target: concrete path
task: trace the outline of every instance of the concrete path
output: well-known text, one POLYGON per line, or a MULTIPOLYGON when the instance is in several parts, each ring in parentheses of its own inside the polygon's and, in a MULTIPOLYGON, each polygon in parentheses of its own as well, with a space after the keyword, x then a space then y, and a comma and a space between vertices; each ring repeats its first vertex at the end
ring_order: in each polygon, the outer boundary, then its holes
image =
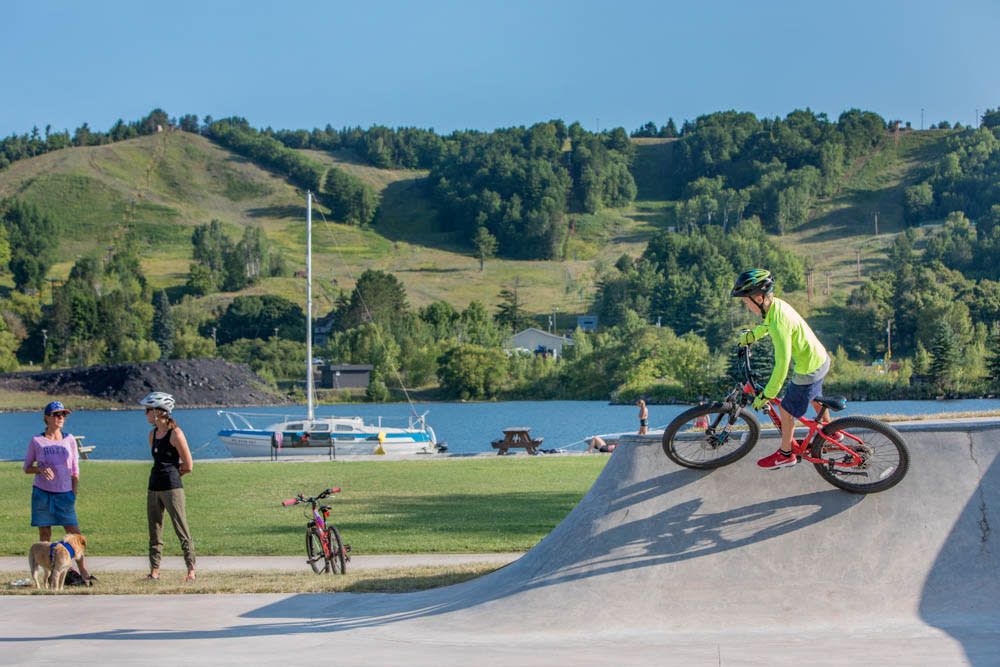
POLYGON ((773 472, 759 471, 752 461, 777 446, 767 439, 747 459, 710 473, 678 468, 663 455, 657 436, 623 440, 589 493, 559 526, 531 551, 495 573, 451 587, 402 595, 378 594, 110 596, 13 596, 0 599, 0 664, 295 664, 319 658, 343 665, 669 665, 1000 665, 1000 534, 1000 426, 995 423, 928 425, 904 432, 913 456, 909 475, 899 486, 880 494, 856 496, 829 487, 808 464, 773 472))
MULTIPOLYGON (((489 563, 506 564, 520 557, 520 553, 486 554, 410 554, 388 555, 352 555, 351 570, 383 569, 388 568, 454 565, 469 563, 489 563)), ((257 557, 199 556, 197 560, 197 571, 263 571, 268 570, 291 571, 302 571, 308 567, 304 555, 300 557, 257 557)), ((103 571, 148 571, 149 564, 147 557, 87 557, 87 568, 97 576, 103 571)), ((1 557, 0 562, 0 572, 27 572, 27 557, 1 557)), ((164 557, 161 563, 161 570, 187 571, 182 557, 164 557)))

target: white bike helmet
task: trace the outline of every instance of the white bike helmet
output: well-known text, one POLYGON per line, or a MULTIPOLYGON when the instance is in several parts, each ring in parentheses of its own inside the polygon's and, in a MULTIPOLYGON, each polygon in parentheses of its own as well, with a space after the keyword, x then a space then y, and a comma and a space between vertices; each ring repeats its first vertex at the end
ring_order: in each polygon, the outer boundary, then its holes
POLYGON ((147 407, 163 409, 168 413, 172 412, 175 406, 175 399, 169 394, 161 392, 153 392, 141 400, 139 404, 147 407))

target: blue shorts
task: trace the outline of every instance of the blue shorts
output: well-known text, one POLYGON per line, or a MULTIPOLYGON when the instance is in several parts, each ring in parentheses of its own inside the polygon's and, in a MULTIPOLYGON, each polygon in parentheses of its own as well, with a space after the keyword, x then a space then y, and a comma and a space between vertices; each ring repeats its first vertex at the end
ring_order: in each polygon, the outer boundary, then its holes
POLYGON ((823 379, 822 378, 811 384, 801 384, 789 383, 785 395, 781 401, 781 407, 791 415, 796 418, 802 417, 806 412, 811 401, 822 395, 822 391, 823 379))
POLYGON ((31 523, 32 527, 71 526, 79 526, 75 510, 76 494, 72 491, 59 493, 46 491, 33 486, 31 508, 32 512, 31 523))

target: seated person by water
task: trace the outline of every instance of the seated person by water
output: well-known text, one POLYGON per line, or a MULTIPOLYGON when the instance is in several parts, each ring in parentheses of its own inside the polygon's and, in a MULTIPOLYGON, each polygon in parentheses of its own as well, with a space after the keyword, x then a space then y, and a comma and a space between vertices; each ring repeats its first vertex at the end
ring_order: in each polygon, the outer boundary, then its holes
POLYGON ((589 446, 585 453, 590 453, 595 451, 605 453, 609 453, 614 451, 616 445, 609 445, 604 439, 597 435, 593 435, 589 440, 589 446))

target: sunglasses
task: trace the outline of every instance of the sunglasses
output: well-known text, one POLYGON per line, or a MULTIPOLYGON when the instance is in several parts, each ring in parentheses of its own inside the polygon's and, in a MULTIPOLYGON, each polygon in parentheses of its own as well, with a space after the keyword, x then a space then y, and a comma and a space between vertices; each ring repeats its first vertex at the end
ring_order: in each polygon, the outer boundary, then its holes
POLYGON ((50 417, 61 418, 65 419, 68 415, 68 413, 60 412, 55 412, 57 413, 52 413, 49 415, 50 417))

